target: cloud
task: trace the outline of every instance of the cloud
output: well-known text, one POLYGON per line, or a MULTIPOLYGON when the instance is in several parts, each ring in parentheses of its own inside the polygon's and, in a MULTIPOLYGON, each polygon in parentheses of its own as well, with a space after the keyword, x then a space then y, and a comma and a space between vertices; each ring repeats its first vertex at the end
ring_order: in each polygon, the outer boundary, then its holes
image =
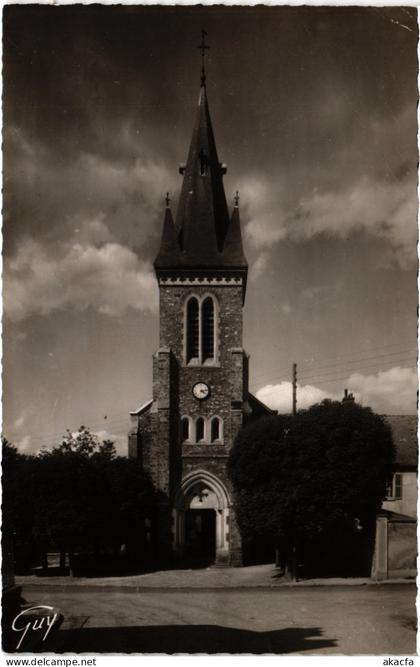
POLYGON ((15 429, 21 429, 23 426, 26 420, 26 416, 23 414, 22 414, 14 421, 14 425, 15 429))
MULTIPOLYGON (((119 434, 118 434, 104 430, 100 430, 98 431, 92 431, 92 433, 98 437, 101 442, 108 440, 113 442, 115 446, 116 450, 118 456, 127 456, 128 448, 128 438, 127 433, 119 434)), ((127 431, 128 433, 128 424, 127 426, 127 431)))
POLYGON ((242 187, 245 235, 256 250, 260 252, 285 239, 300 242, 322 235, 346 240, 352 233, 363 231, 388 243, 394 258, 403 269, 410 267, 416 262, 417 220, 416 118, 414 103, 400 109, 399 113, 387 118, 379 118, 373 114, 353 121, 351 142, 343 127, 335 137, 335 142, 321 160, 309 154, 286 169, 282 163, 273 164, 271 173, 245 178, 242 187))
MULTIPOLYGON (((358 373, 354 373, 341 383, 342 387, 347 387, 354 395, 357 402, 370 407, 376 412, 383 414, 415 414, 417 409, 417 396, 418 380, 416 371, 412 368, 403 368, 398 366, 372 375, 365 375, 358 373)), ((292 383, 284 381, 277 384, 268 384, 259 389, 256 394, 257 398, 280 413, 290 413, 292 409, 292 383)), ((297 385, 297 397, 298 409, 306 409, 312 405, 325 399, 342 400, 343 392, 335 393, 329 392, 312 385, 297 385)))
MULTIPOLYGON (((256 397, 271 408, 279 411, 279 413, 291 413, 292 409, 292 386, 291 382, 283 381, 277 384, 268 384, 257 391, 256 397)), ((298 409, 305 409, 325 399, 329 399, 338 400, 338 395, 332 394, 315 386, 309 385, 298 385, 297 389, 298 409)))
POLYGON ((25 435, 20 439, 15 442, 13 442, 14 446, 16 446, 20 453, 32 453, 33 448, 32 445, 32 439, 30 435, 25 435))
POLYGON ((290 230, 290 236, 297 239, 308 238, 323 233, 332 233, 344 239, 349 237, 352 232, 364 229, 374 236, 385 239, 391 244, 402 267, 415 258, 417 234, 416 224, 417 214, 417 198, 416 189, 409 183, 382 183, 364 179, 344 192, 334 192, 314 193, 302 200, 293 217, 293 224, 290 230))
POLYGON ((252 178, 242 183, 241 191, 242 197, 245 203, 244 208, 244 220, 249 219, 245 226, 245 233, 249 240, 259 249, 270 247, 272 244, 282 240, 287 236, 287 229, 284 225, 284 215, 281 202, 282 198, 279 194, 279 188, 274 188, 272 184, 257 178, 252 178))
POLYGON ((415 369, 396 366, 390 369, 366 376, 358 373, 352 374, 347 381, 346 385, 364 405, 370 406, 373 410, 386 414, 408 413, 415 414, 417 409, 417 399, 418 377, 415 369))
POLYGON ((47 145, 27 135, 22 128, 8 126, 5 135, 5 161, 7 165, 4 193, 4 208, 5 228, 8 244, 15 245, 36 230, 46 243, 71 238, 78 234, 85 240, 98 244, 112 239, 141 251, 150 253, 149 244, 159 237, 164 209, 164 193, 178 185, 178 177, 174 168, 169 169, 162 160, 152 158, 151 150, 146 147, 135 133, 131 137, 131 151, 116 158, 114 154, 103 155, 92 152, 87 144, 70 155, 58 156, 54 145, 47 145), (137 158, 132 156, 134 146, 137 152, 137 158))
POLYGON ((376 181, 365 178, 343 191, 314 191, 303 196, 296 205, 292 213, 286 211, 274 201, 275 189, 269 197, 269 186, 264 187, 267 192, 264 205, 259 207, 258 199, 250 199, 248 212, 250 219, 245 228, 247 237, 258 250, 265 249, 286 238, 297 241, 306 240, 322 234, 331 234, 339 238, 346 239, 354 232, 363 230, 376 237, 388 241, 402 269, 416 261, 417 226, 417 194, 415 184, 408 181, 391 183, 376 181))
POLYGON ((251 263, 250 270, 250 276, 251 280, 255 280, 261 276, 265 271, 267 269, 268 255, 267 253, 261 253, 254 262, 251 263))
POLYGON ((15 256, 5 262, 4 291, 4 312, 13 321, 20 321, 34 314, 46 315, 57 309, 72 308, 81 311, 91 307, 103 314, 114 316, 120 315, 130 308, 155 312, 157 306, 155 279, 150 265, 142 261, 128 248, 116 243, 106 243, 98 248, 90 244, 56 245, 53 252, 34 240, 26 239, 19 247, 15 256))

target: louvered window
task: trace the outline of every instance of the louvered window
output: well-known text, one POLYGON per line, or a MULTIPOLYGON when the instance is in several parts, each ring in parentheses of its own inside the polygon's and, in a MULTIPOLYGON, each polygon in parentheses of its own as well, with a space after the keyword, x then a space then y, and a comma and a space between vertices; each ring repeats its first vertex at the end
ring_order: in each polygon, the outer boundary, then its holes
POLYGON ((202 358, 203 362, 209 359, 214 359, 214 307, 213 300, 209 297, 207 297, 202 304, 202 358))
POLYGON ((212 419, 211 424, 211 442, 213 442, 217 441, 221 439, 220 426, 220 421, 218 417, 212 419))
POLYGON ((216 334, 218 329, 218 312, 217 303, 214 297, 210 296, 206 296, 202 298, 195 296, 190 296, 186 301, 185 324, 185 363, 193 365, 205 364, 212 365, 216 362, 218 355, 217 350, 218 350, 216 334))
POLYGON ((187 363, 193 359, 199 359, 199 305, 196 298, 191 298, 188 303, 187 308, 187 363))
POLYGON ((186 441, 189 440, 190 436, 189 429, 189 420, 187 417, 183 417, 181 423, 181 429, 182 441, 186 441))
POLYGON ((204 440, 204 419, 200 417, 200 418, 197 419, 196 424, 196 442, 199 442, 204 440))

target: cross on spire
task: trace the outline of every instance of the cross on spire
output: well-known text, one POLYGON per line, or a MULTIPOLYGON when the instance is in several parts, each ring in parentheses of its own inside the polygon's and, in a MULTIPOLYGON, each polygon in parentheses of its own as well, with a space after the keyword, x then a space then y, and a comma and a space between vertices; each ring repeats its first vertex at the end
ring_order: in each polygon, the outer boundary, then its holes
POLYGON ((205 42, 205 38, 207 35, 207 33, 204 28, 202 28, 201 33, 202 36, 200 45, 196 47, 201 50, 202 63, 201 80, 201 86, 205 86, 206 79, 205 68, 205 51, 210 49, 210 48, 205 42))
POLYGON ((168 209, 170 205, 170 196, 168 191, 166 194, 165 200, 166 206, 168 209))
POLYGON ((239 205, 239 199, 240 199, 239 195, 239 191, 237 190, 236 190, 234 198, 234 204, 237 208, 239 205))

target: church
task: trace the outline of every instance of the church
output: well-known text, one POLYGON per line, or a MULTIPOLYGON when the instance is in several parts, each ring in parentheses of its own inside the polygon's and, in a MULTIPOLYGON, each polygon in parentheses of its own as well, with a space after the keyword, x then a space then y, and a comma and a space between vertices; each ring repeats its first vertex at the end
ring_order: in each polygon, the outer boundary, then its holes
MULTIPOLYGON (((243 564, 243 552, 231 484, 227 472, 229 452, 241 427, 254 419, 275 413, 249 392, 248 369, 249 358, 243 347, 243 309, 245 305, 248 267, 243 248, 239 208, 239 193, 235 194, 231 215, 228 209, 223 183, 226 165, 219 161, 210 115, 203 61, 198 104, 187 161, 178 167, 183 179, 175 221, 167 194, 160 247, 154 265, 159 293, 159 347, 153 357, 153 386, 151 399, 131 414, 131 428, 128 439, 128 457, 139 459, 158 493, 159 503, 148 528, 148 539, 152 546, 153 560, 161 564, 175 562, 239 566, 243 564)), ((382 512, 378 515, 375 553, 372 574, 375 578, 387 578, 389 572, 414 576, 416 548, 415 526, 417 439, 411 416, 386 417, 392 430, 397 453, 394 493, 388 493, 382 512)), ((206 48, 203 34, 202 55, 206 48)))
POLYGON ((241 233, 238 192, 234 198, 232 214, 229 214, 223 183, 226 165, 219 161, 210 115, 203 62, 198 105, 187 162, 179 167, 183 180, 175 221, 167 195, 160 249, 154 263, 159 292, 159 347, 153 358, 153 394, 151 400, 131 414, 132 426, 129 436, 129 456, 140 458, 161 497, 155 520, 154 539, 159 560, 174 558, 189 560, 197 558, 216 565, 242 565, 241 540, 236 520, 231 486, 226 470, 229 451, 240 428, 250 420, 273 412, 250 394, 248 387, 248 356, 243 348, 243 309, 245 303, 248 265, 244 254, 241 233))

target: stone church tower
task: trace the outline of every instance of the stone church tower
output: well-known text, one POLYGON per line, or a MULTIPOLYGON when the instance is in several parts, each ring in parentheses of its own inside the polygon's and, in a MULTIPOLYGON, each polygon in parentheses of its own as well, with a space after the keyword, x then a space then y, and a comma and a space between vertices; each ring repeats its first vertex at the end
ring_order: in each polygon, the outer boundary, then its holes
POLYGON ((154 264, 160 294, 160 335, 159 348, 153 357, 153 399, 131 414, 133 426, 129 436, 129 457, 140 457, 155 486, 161 493, 161 503, 156 517, 155 537, 160 557, 171 554, 175 557, 238 565, 242 563, 241 541, 235 517, 231 485, 226 470, 229 451, 239 430, 246 420, 272 412, 248 392, 248 357, 243 348, 243 313, 248 269, 242 243, 239 212, 239 196, 235 197, 233 213, 229 216, 223 184, 226 166, 219 161, 210 116, 203 70, 195 122, 187 162, 180 166, 183 182, 175 222, 167 198, 160 249, 154 264))

